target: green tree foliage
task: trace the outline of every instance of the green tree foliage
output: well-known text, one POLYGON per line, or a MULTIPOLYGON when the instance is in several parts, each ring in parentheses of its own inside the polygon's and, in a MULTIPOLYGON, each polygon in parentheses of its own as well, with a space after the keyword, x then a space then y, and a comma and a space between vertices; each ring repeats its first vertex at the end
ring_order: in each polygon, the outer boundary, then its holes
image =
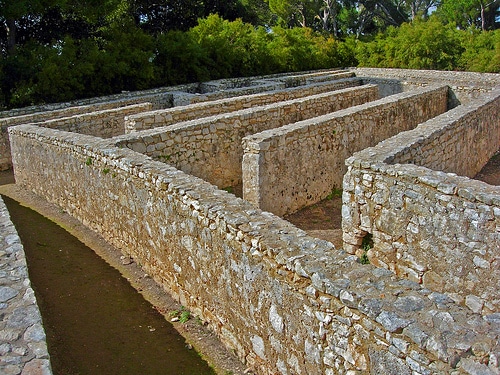
POLYGON ((254 29, 250 24, 243 23, 241 19, 231 22, 223 19, 217 15, 211 15, 205 19, 201 19, 196 27, 192 28, 189 33, 192 37, 194 42, 205 52, 209 65, 209 69, 213 78, 218 78, 234 76, 243 76, 251 74, 252 70, 250 67, 252 58, 250 54, 254 29))
POLYGON ((283 28, 278 26, 269 31, 262 27, 255 28, 251 25, 238 20, 231 22, 224 20, 215 14, 203 20, 189 32, 192 36, 194 42, 202 48, 208 58, 211 78, 258 75, 278 72, 306 70, 341 66, 352 65, 354 58, 353 51, 344 45, 346 44, 331 37, 326 37, 308 28, 283 28))
POLYGON ((494 17, 498 16, 500 4, 500 0, 443 0, 441 5, 437 10, 438 16, 446 23, 452 23, 462 29, 466 29, 470 27, 475 27, 484 31, 494 29, 497 25, 494 17))
POLYGON ((268 45, 272 58, 275 62, 275 66, 279 66, 278 70, 282 72, 307 70, 355 65, 354 54, 348 43, 337 40, 332 37, 326 37, 307 28, 300 28, 286 29, 277 27, 273 29, 272 37, 268 45))
POLYGON ((486 32, 480 30, 499 27, 495 22, 500 0, 256 0, 0 0, 0 108, 68 100, 147 88, 229 77, 259 75, 281 72, 361 65, 365 66, 425 69, 457 69, 498 72, 500 64, 500 38, 498 30, 486 32), (429 15, 431 9, 437 8, 435 14, 429 15))
POLYGON ((481 32, 477 30, 469 30, 464 32, 463 43, 465 50, 460 59, 459 63, 459 67, 464 70, 471 71, 500 73, 500 30, 481 32))
POLYGON ((439 4, 441 0, 381 0, 377 1, 369 0, 356 1, 352 0, 266 0, 269 4, 270 10, 276 14, 282 21, 282 25, 293 26, 311 27, 317 31, 329 32, 336 36, 354 34, 359 35, 373 28, 383 29, 389 26, 398 26, 413 19, 427 17, 431 8, 439 4))
POLYGON ((277 16, 272 13, 266 0, 241 0, 241 3, 245 9, 245 15, 241 18, 245 21, 250 23, 255 26, 268 26, 275 25, 277 16))
POLYGON ((197 19, 204 16, 204 5, 202 0, 183 0, 167 1, 145 0, 131 0, 130 7, 130 11, 134 18, 137 25, 150 34, 155 35, 167 32, 170 30, 181 30, 186 31, 197 23, 197 19))
POLYGON ((459 33, 452 26, 442 25, 435 17, 426 22, 417 19, 411 24, 406 23, 398 28, 391 27, 385 33, 377 35, 373 41, 365 43, 359 43, 356 56, 361 66, 367 66, 393 68, 429 69, 448 70, 456 69, 458 60, 463 50, 459 33))
POLYGON ((265 0, 268 2, 270 10, 279 17, 281 25, 291 27, 297 26, 306 27, 310 25, 314 17, 314 13, 315 0, 265 0))
POLYGON ((175 85, 190 82, 197 82, 209 80, 210 76, 209 65, 210 63, 204 51, 198 44, 194 42, 192 36, 188 33, 176 30, 173 30, 161 35, 156 38, 155 55, 153 62, 155 82, 154 80, 154 86, 162 86, 175 85))

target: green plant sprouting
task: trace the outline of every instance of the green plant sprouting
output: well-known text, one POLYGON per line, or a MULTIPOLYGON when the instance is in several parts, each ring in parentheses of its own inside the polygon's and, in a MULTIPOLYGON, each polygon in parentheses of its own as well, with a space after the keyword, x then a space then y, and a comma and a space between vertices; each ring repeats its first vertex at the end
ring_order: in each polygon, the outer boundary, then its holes
POLYGON ((326 199, 328 200, 332 200, 334 198, 343 196, 342 195, 342 189, 337 189, 339 188, 334 187, 330 193, 330 194, 327 195, 326 199))
POLYGON ((178 321, 181 323, 185 323, 191 319, 191 314, 189 310, 187 310, 184 306, 180 306, 182 307, 178 310, 175 310, 170 313, 171 317, 176 318, 178 318, 178 321))
POLYGON ((362 241, 361 247, 363 251, 363 253, 360 258, 360 263, 363 264, 369 264, 370 262, 369 258, 368 257, 368 251, 372 248, 373 248, 373 237, 371 233, 367 233, 364 237, 362 241))
POLYGON ((159 154, 158 159, 164 161, 162 162, 167 162, 171 159, 171 155, 160 155, 159 154))

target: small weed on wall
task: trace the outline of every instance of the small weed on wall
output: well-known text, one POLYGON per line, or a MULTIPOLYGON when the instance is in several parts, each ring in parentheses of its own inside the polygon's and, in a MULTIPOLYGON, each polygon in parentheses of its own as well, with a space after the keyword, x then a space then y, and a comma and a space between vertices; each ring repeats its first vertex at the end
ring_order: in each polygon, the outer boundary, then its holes
POLYGON ((191 314, 189 310, 188 310, 183 306, 181 306, 180 310, 175 310, 170 313, 171 317, 172 317, 171 321, 174 322, 178 321, 181 323, 185 323, 191 319, 191 314))
POLYGON ((360 263, 363 264, 369 264, 370 262, 367 254, 369 249, 373 248, 373 242, 372 235, 371 233, 367 233, 364 237, 361 246, 363 253, 360 258, 360 263))

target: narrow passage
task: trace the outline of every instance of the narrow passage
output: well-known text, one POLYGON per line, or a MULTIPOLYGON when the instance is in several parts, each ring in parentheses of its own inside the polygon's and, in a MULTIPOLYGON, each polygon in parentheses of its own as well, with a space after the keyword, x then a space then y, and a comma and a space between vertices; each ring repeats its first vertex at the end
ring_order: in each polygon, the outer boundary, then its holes
POLYGON ((37 298, 47 336, 47 342, 54 374, 58 375, 89 374, 95 375, 110 374, 131 375, 144 374, 207 375, 215 373, 195 351, 187 348, 185 340, 161 314, 135 290, 119 272, 109 265, 92 250, 55 223, 8 197, 2 196, 24 245, 31 282, 37 298))

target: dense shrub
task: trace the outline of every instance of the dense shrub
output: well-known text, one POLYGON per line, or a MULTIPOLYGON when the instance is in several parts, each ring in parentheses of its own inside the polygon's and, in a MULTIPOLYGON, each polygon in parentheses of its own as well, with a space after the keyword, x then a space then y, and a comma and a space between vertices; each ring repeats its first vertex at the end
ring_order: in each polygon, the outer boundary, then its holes
POLYGON ((463 46, 465 50, 459 61, 459 67, 464 70, 471 71, 500 73, 500 30, 481 32, 472 28, 471 30, 463 31, 463 46))
POLYGON ((364 43, 359 43, 356 52, 356 56, 360 66, 365 66, 389 68, 433 69, 444 70, 451 70, 456 69, 463 50, 460 33, 450 25, 442 25, 435 17, 427 21, 416 20, 410 24, 406 23, 398 28, 390 27, 384 34, 379 34, 371 41, 364 43))
POLYGON ((241 76, 250 75, 254 73, 251 62, 253 58, 259 60, 259 56, 254 56, 251 54, 253 41, 252 36, 254 29, 251 24, 244 23, 239 19, 232 22, 223 19, 217 15, 210 15, 208 18, 199 20, 198 25, 191 29, 189 33, 192 37, 194 42, 202 49, 207 58, 208 68, 212 79, 234 76, 241 76))
POLYGON ((230 22, 217 15, 209 15, 188 31, 166 31, 152 35, 140 28, 130 19, 121 17, 101 28, 92 37, 78 38, 70 36, 44 43, 31 40, 19 45, 0 60, 0 107, 15 107, 48 102, 55 102, 115 93, 125 90, 135 90, 222 78, 351 66, 364 66, 390 68, 435 69, 447 70, 458 69, 485 72, 500 72, 500 31, 481 32, 475 29, 461 30, 451 25, 443 25, 436 16, 426 21, 417 19, 398 28, 391 27, 367 40, 358 40, 353 36, 340 40, 308 28, 256 27, 239 19, 230 22))
POLYGON ((155 56, 152 62, 154 65, 155 86, 165 86, 181 84, 187 82, 195 82, 208 80, 210 76, 208 65, 207 57, 201 47, 193 41, 192 36, 188 33, 180 31, 169 31, 168 33, 160 35, 156 38, 155 56))
POLYGON ((43 103, 66 101, 79 98, 110 94, 126 90, 138 90, 150 87, 153 81, 153 39, 138 29, 130 28, 128 32, 109 31, 104 40, 88 39, 74 40, 70 36, 46 46, 36 42, 30 42, 18 47, 15 52, 2 61, 2 74, 1 86, 7 106, 12 107, 43 103))

